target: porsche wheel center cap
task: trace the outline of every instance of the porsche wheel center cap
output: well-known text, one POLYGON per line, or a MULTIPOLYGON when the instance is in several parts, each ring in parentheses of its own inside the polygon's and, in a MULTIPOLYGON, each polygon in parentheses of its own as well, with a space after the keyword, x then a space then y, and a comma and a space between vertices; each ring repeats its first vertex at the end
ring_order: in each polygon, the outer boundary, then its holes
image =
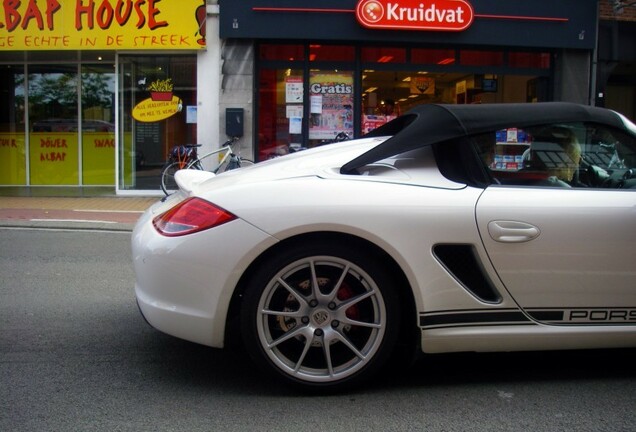
POLYGON ((316 325, 321 326, 326 322, 328 321, 330 316, 328 312, 324 310, 319 310, 315 312, 314 312, 312 316, 313 321, 316 325))

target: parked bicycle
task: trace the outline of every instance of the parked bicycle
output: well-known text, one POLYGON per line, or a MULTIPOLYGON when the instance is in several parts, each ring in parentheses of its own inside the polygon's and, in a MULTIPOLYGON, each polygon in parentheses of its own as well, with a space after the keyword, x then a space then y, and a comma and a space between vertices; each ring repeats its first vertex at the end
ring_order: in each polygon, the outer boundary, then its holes
POLYGON ((175 173, 181 169, 189 169, 206 170, 216 174, 245 166, 255 164, 252 160, 241 157, 239 153, 234 151, 234 144, 238 141, 239 137, 232 137, 216 150, 199 157, 197 149, 202 144, 192 144, 175 146, 171 149, 168 160, 162 169, 161 174, 161 187, 164 193, 168 195, 175 191, 178 187, 174 179, 175 173))

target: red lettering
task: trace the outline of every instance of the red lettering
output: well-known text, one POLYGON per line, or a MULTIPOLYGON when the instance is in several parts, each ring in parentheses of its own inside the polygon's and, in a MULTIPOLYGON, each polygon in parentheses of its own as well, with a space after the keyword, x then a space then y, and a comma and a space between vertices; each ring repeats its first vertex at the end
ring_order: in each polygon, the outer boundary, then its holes
POLYGON ((148 22, 148 26, 150 30, 154 30, 158 28, 168 26, 168 23, 165 21, 156 21, 155 17, 160 13, 160 10, 155 7, 155 3, 157 3, 162 0, 149 0, 148 9, 148 15, 149 17, 148 22))
POLYGON ((65 160, 66 154, 65 152, 51 152, 49 153, 41 153, 40 156, 40 161, 44 161, 53 162, 59 161, 63 162, 65 160))
POLYGON ((12 138, 11 139, 7 138, 8 139, 0 139, 0 147, 6 147, 17 148, 16 140, 12 138))
POLYGON ((102 29, 106 29, 110 28, 114 15, 114 11, 108 0, 104 0, 99 7, 97 11, 97 20, 98 26, 102 29))
POLYGON ((128 21, 131 15, 132 9, 132 1, 130 0, 125 1, 119 0, 115 8, 115 18, 120 26, 124 26, 128 21), (124 6, 127 7, 124 12, 124 6))
POLYGON ((75 19, 75 26, 76 30, 83 30, 82 19, 82 15, 87 15, 87 25, 89 29, 94 29, 94 18, 93 20, 94 12, 94 4, 93 0, 90 0, 88 6, 84 6, 82 0, 76 0, 75 19))
POLYGON ((53 16, 57 11, 61 9, 61 7, 60 3, 56 0, 47 0, 46 17, 47 23, 47 27, 50 31, 54 29, 54 23, 53 16))
MULTIPOLYGON (((96 21, 99 27, 103 29, 109 29, 114 19, 120 26, 124 26, 129 20, 134 12, 137 17, 136 27, 140 29, 147 25, 150 30, 168 26, 168 22, 157 18, 162 11, 156 5, 162 0, 117 0, 116 4, 113 0, 102 0, 95 11, 95 0, 76 0, 75 17, 75 28, 81 31, 84 27, 84 19, 88 29, 93 29, 96 21)), ((14 9, 19 6, 20 2, 16 0, 5 0, 5 9, 10 8, 15 3, 14 9)), ((47 0, 51 5, 53 12, 59 8, 58 0, 47 0)), ((19 14, 17 14, 17 22, 20 20, 19 14)), ((29 0, 34 3, 36 0, 29 0)))
POLYGON ((101 140, 97 139, 95 141, 95 147, 98 148, 103 148, 105 147, 110 148, 114 148, 115 146, 114 139, 105 139, 101 140))
POLYGON ((21 16, 17 10, 17 7, 19 7, 21 2, 18 0, 4 0, 4 8, 5 18, 7 29, 10 32, 16 29, 19 25, 21 20, 21 16))
POLYGON ((30 20, 35 19, 37 23, 38 30, 43 30, 44 28, 43 20, 42 15, 37 5, 36 0, 30 0, 24 15, 23 21, 21 25, 22 29, 26 30, 29 24, 30 20))
MULTIPOLYGON (((10 32, 14 30, 19 26, 25 30, 29 27, 30 22, 34 20, 39 30, 44 30, 44 21, 42 13, 37 4, 37 0, 29 0, 23 17, 19 14, 18 8, 22 5, 20 0, 4 0, 3 5, 7 30, 10 32)), ((54 30, 54 23, 53 16, 61 7, 60 3, 56 0, 46 0, 46 12, 45 10, 47 29, 54 30)))
POLYGON ((141 7, 145 2, 145 0, 137 0, 134 7, 136 12, 138 16, 138 20, 136 25, 138 29, 140 29, 144 26, 145 22, 145 17, 142 10, 141 11, 141 7))
POLYGON ((68 146, 65 139, 56 138, 56 139, 47 138, 45 139, 41 139, 41 149, 42 147, 49 148, 68 148, 68 146))

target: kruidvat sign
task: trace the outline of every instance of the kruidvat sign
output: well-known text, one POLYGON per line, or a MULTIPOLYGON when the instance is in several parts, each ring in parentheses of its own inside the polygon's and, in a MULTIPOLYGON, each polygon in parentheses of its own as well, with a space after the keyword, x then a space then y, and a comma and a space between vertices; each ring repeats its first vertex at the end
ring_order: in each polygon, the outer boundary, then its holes
POLYGON ((360 0, 356 8, 356 18, 362 26, 373 29, 416 30, 441 31, 462 31, 468 28, 473 22, 474 14, 472 7, 466 0, 435 0, 431 1, 413 0, 360 0))

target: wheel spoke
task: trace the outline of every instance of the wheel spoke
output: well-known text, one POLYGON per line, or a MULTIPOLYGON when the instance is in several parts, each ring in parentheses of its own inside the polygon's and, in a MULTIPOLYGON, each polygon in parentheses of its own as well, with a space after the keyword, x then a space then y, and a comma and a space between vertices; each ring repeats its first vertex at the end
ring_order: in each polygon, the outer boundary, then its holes
POLYGON ((371 322, 367 322, 350 319, 346 317, 341 320, 341 323, 345 325, 349 325, 358 327, 362 327, 376 329, 380 329, 382 328, 382 324, 375 323, 371 322))
POLYGON ((316 272, 315 261, 311 260, 309 263, 311 275, 311 294, 312 298, 317 299, 321 296, 316 272))
POLYGON ((307 307, 308 305, 307 300, 299 293, 284 280, 282 278, 278 278, 277 282, 293 296, 301 305, 302 306, 307 307))
POLYGON ((354 353, 356 357, 360 358, 361 360, 365 360, 366 356, 361 353, 350 341, 345 335, 337 331, 335 331, 331 333, 333 333, 333 337, 329 338, 332 340, 337 340, 341 342, 346 346, 354 353))
POLYGON ((338 293, 350 269, 350 265, 348 263, 344 268, 339 278, 331 292, 327 294, 328 300, 332 301, 335 300, 338 293))
MULTIPOLYGON (((306 332, 306 326, 296 327, 290 330, 277 339, 272 341, 268 343, 266 348, 271 350, 272 349, 284 342, 297 336, 302 335, 306 332)), ((307 336, 306 339, 310 339, 307 336)))
POLYGON ((261 314, 266 315, 280 316, 285 317, 298 318, 303 316, 303 314, 299 311, 278 311, 274 310, 264 309, 265 310, 261 310, 261 314))
POLYGON ((371 290, 351 298, 347 300, 340 303, 338 309, 341 310, 345 310, 362 301, 370 297, 376 295, 375 290, 371 290))
POLYGON ((302 352, 298 359, 294 368, 294 372, 297 373, 300 369, 305 358, 312 344, 312 340, 310 338, 306 338, 305 340, 305 344, 302 352))
POLYGON ((334 376, 334 371, 331 356, 331 348, 330 344, 327 340, 323 339, 323 351, 325 358, 325 359, 327 366, 327 370, 330 377, 334 376))

